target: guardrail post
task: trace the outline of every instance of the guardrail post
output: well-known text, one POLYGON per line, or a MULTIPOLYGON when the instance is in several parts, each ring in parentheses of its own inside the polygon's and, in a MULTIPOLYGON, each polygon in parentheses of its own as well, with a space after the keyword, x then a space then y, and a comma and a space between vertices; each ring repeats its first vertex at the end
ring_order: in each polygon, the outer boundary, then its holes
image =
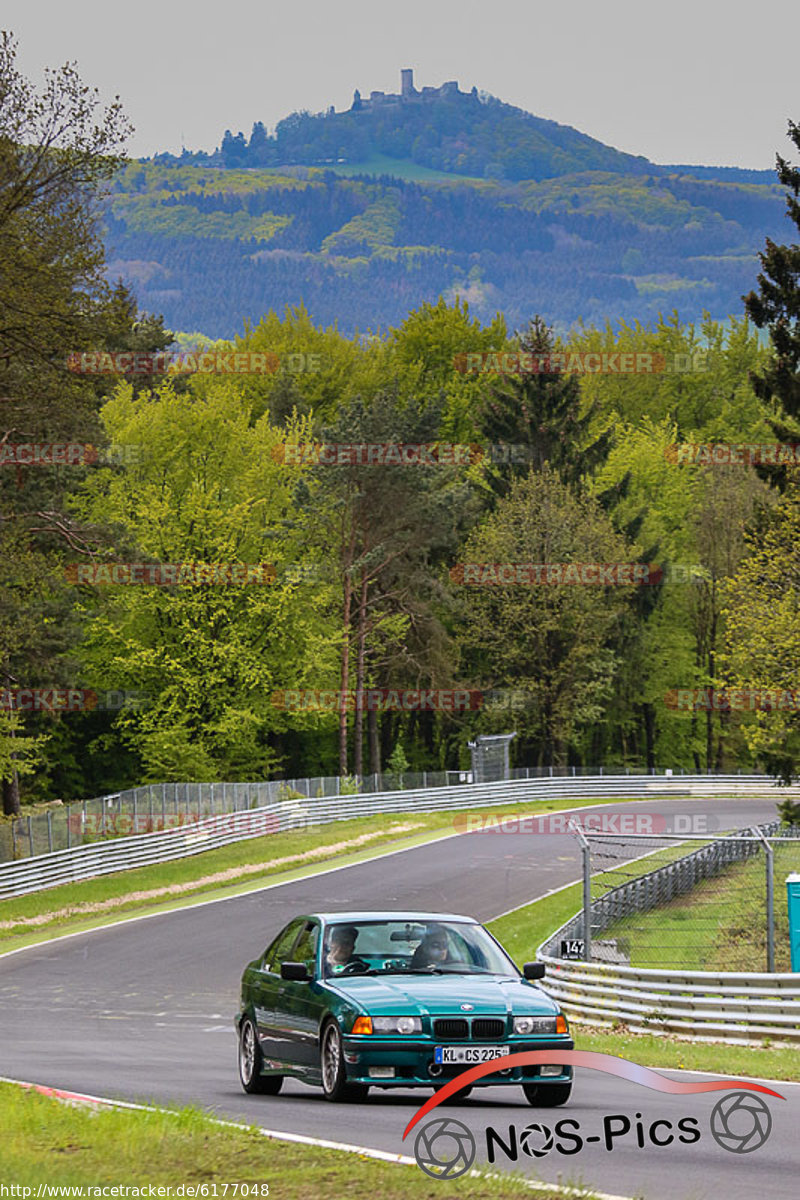
POLYGON ((32 819, 30 815, 27 818, 27 824, 30 856, 34 857, 34 848, 32 824, 32 819))
POLYGON ((53 852, 53 842, 52 819, 52 811, 48 809, 47 814, 47 819, 48 841, 49 851, 53 852))
POLYGON ((16 821, 13 816, 11 820, 12 842, 12 858, 16 861, 17 853, 16 823, 16 821))
POLYGON ((66 810, 66 821, 67 843, 67 849, 71 849, 71 823, 70 819, 71 815, 71 805, 67 803, 66 810))

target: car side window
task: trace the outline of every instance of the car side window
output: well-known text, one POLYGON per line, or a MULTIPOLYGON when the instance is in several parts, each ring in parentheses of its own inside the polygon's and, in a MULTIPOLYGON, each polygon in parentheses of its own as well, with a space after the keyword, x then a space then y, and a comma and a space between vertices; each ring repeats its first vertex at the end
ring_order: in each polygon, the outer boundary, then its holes
POLYGON ((280 970, 280 963, 289 959, 290 952, 302 924, 301 920, 295 919, 281 932, 269 947, 264 957, 264 969, 277 974, 280 970))
POLYGON ((293 961, 305 963, 310 975, 314 973, 319 932, 319 926, 309 921, 304 927, 292 952, 293 961))

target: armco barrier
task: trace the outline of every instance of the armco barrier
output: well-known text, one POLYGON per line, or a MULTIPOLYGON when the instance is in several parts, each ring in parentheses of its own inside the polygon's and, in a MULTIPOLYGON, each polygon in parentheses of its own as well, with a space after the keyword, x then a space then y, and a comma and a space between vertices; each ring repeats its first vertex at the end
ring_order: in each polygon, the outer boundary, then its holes
POLYGON ((0 899, 117 871, 181 858, 251 837, 361 816, 451 810, 572 798, 587 803, 606 798, 658 799, 773 796, 777 799, 798 793, 800 789, 777 789, 772 781, 761 776, 603 776, 580 778, 540 778, 357 795, 280 801, 252 810, 207 817, 173 829, 123 837, 0 864, 0 899))
MULTIPOLYGON (((290 798, 338 800, 339 796, 446 788, 474 782, 471 771, 443 770, 379 774, 343 779, 337 776, 244 782, 174 782, 136 786, 109 795, 54 805, 0 822, 0 863, 46 854, 84 844, 89 836, 105 838, 157 831, 215 816, 266 807, 290 798)), ((587 780, 604 775, 603 767, 550 766, 513 768, 509 780, 587 780)), ((625 769, 625 778, 670 778, 671 771, 625 769)), ((764 782, 764 776, 743 776, 739 773, 736 780, 764 782)), ((689 778, 680 770, 681 780, 689 778)))
MULTIPOLYGON (((639 968, 597 961, 586 962, 563 959, 553 952, 560 942, 583 935, 583 913, 578 913, 540 945, 536 956, 548 969, 541 986, 562 1007, 569 1018, 604 1027, 621 1022, 635 1031, 682 1034, 697 1039, 751 1042, 767 1037, 800 1043, 800 973, 716 972, 639 968)), ((756 837, 750 842, 723 838, 613 890, 591 903, 592 932, 601 933, 625 915, 649 910, 691 890, 693 885, 722 871, 726 865, 744 860, 760 846, 756 837)), ((773 839, 778 832, 779 822, 760 826, 762 834, 773 839)))
POLYGON ((582 963, 557 959, 541 953, 537 956, 548 968, 542 987, 562 1006, 568 1017, 603 1027, 623 1021, 630 1029, 645 1032, 670 1032, 711 1040, 750 1042, 766 1037, 800 1043, 800 975, 792 973, 781 974, 640 969, 596 962, 582 963))

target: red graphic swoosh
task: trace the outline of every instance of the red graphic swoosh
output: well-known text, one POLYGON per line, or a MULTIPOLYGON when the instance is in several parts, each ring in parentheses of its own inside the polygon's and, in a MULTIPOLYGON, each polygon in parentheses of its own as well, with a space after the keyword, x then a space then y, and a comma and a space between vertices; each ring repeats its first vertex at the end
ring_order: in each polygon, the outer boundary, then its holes
MULTIPOLYGON (((669 1079, 648 1068, 619 1057, 591 1051, 551 1050, 517 1052, 503 1057, 503 1069, 518 1066, 558 1063, 598 1070, 664 1093, 682 1095, 729 1090, 746 1090, 768 1094, 781 1099, 786 1097, 768 1087, 749 1081, 737 1080, 732 1082, 710 1081, 690 1083, 669 1079)), ((496 1058, 466 1070, 440 1088, 417 1112, 408 1124, 403 1135, 403 1140, 417 1122, 450 1096, 488 1074, 497 1073, 498 1065, 496 1058)))

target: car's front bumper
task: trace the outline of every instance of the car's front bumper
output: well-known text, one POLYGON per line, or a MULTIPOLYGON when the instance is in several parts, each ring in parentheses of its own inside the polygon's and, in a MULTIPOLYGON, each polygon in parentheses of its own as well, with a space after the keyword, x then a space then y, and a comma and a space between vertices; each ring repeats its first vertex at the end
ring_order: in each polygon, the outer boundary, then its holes
MULTIPOLYGON (((354 1036, 344 1035, 343 1052, 348 1081, 382 1087, 437 1087, 469 1069, 469 1064, 439 1066, 434 1063, 434 1048, 439 1042, 403 1037, 385 1038, 372 1035, 354 1036), (383 1074, 381 1068, 394 1068, 394 1075, 388 1076, 383 1074)), ((537 1083, 543 1085, 568 1083, 572 1077, 572 1067, 564 1066, 560 1075, 541 1076, 539 1065, 514 1066, 504 1070, 500 1058, 497 1070, 480 1078, 474 1086, 495 1086, 505 1084, 537 1083)), ((575 1044, 570 1037, 533 1039, 525 1038, 497 1041, 511 1052, 553 1050, 552 1064, 559 1064, 558 1051, 572 1050, 575 1044)))

